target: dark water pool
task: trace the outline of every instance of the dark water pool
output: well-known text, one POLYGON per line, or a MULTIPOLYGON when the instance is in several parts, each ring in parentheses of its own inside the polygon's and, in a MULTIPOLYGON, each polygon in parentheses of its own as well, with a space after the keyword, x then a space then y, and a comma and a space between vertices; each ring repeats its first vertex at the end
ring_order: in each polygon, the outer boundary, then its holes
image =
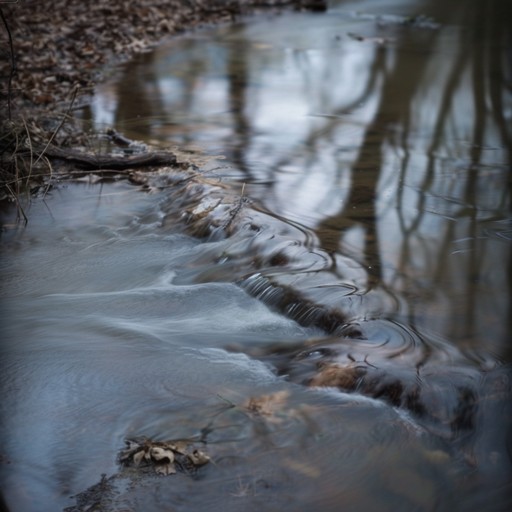
POLYGON ((512 235, 511 194, 512 47, 511 8, 506 1, 334 2, 326 14, 291 13, 254 19, 184 35, 114 72, 83 116, 100 129, 110 125, 131 137, 171 149, 200 163, 207 176, 244 195, 271 220, 265 225, 229 238, 195 238, 188 235, 172 189, 147 191, 124 182, 75 182, 52 190, 45 200, 33 200, 26 228, 15 224, 15 212, 3 209, 1 277, 1 490, 9 506, 16 511, 61 510, 76 503, 71 497, 119 470, 115 457, 128 436, 145 436, 159 440, 197 436, 208 427, 207 450, 214 461, 194 476, 180 474, 118 488, 108 510, 337 510, 506 511, 511 507, 512 399, 511 289, 512 235), (309 320, 310 308, 277 307, 285 286, 298 290, 307 303, 338 311, 344 320, 328 331, 309 320), (251 397, 263 398, 265 414, 253 415, 246 405, 251 397))

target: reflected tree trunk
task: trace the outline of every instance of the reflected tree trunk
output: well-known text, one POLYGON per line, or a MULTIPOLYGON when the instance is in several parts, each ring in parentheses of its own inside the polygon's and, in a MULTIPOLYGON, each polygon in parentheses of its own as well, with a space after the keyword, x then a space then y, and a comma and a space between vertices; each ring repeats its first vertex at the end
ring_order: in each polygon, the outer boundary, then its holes
MULTIPOLYGON (((227 65, 228 91, 228 104, 233 120, 233 130, 235 134, 235 140, 229 142, 228 148, 232 150, 232 162, 250 179, 250 171, 246 163, 246 158, 251 138, 251 124, 248 119, 246 113, 246 107, 249 84, 248 56, 246 50, 248 43, 244 43, 236 45, 229 46, 227 65)), ((239 30, 243 31, 244 23, 239 30)))
MULTIPOLYGON (((381 266, 377 225, 376 201, 380 176, 383 163, 382 148, 389 135, 387 130, 391 126, 402 126, 404 130, 404 138, 407 138, 406 126, 407 128, 413 98, 423 78, 423 74, 428 61, 423 59, 401 59, 397 63, 392 73, 385 77, 379 108, 372 122, 366 130, 358 157, 352 167, 352 181, 350 191, 347 199, 338 213, 322 221, 316 230, 323 249, 330 253, 338 251, 340 247, 340 239, 349 228, 357 225, 363 228, 365 233, 364 264, 368 271, 370 287, 382 282, 381 266), (401 108, 389 108, 389 105, 394 103, 399 96, 401 108), (404 76, 413 77, 406 81, 402 80, 404 76)), ((429 45, 435 40, 435 33, 431 33, 429 45)))

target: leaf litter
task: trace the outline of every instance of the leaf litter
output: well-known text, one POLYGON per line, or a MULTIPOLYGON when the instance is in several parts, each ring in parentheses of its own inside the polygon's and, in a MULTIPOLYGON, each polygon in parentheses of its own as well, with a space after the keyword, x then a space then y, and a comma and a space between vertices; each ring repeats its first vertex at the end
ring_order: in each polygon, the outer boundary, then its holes
POLYGON ((210 457, 204 451, 200 450, 191 442, 186 440, 155 441, 145 438, 140 439, 128 439, 125 441, 127 448, 120 453, 118 461, 125 466, 132 466, 136 468, 143 467, 152 467, 156 473, 166 476, 174 474, 179 470, 188 473, 193 473, 200 467, 210 462, 210 457))

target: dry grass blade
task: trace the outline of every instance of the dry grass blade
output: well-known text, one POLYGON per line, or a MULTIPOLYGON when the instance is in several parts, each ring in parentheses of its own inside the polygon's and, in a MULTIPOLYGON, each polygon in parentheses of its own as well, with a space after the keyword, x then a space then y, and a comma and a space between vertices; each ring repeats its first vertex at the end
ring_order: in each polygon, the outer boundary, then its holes
POLYGON ((28 167, 28 171, 27 182, 29 182, 30 178, 31 177, 34 165, 34 161, 33 157, 34 155, 33 150, 33 146, 30 131, 27 125, 25 118, 22 118, 22 121, 25 128, 27 144, 26 144, 29 150, 30 160, 29 166, 28 167))
POLYGON ((69 105, 67 110, 63 116, 59 124, 52 134, 41 152, 40 152, 38 157, 34 164, 35 166, 43 156, 48 149, 48 148, 55 138, 68 118, 71 111, 77 95, 79 88, 77 84, 72 91, 72 97, 69 105))
POLYGON ((18 211, 18 215, 20 212, 24 220, 25 225, 26 224, 28 223, 28 219, 20 202, 18 194, 14 192, 10 186, 6 182, 6 186, 9 191, 10 192, 12 197, 16 203, 18 211))

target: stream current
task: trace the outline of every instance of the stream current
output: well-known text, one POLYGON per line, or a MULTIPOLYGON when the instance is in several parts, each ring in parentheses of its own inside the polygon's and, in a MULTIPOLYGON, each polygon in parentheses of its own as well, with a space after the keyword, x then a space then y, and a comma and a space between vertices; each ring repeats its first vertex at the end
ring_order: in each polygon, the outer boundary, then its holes
POLYGON ((249 199, 269 222, 231 237, 192 237, 183 221, 179 198, 170 188, 145 188, 124 182, 79 180, 58 186, 30 204, 28 226, 18 225, 11 207, 2 208, 0 486, 9 510, 42 512, 74 506, 74 496, 120 470, 115 459, 126 438, 142 436, 157 440, 189 438, 207 433, 205 449, 214 460, 195 475, 178 474, 120 488, 111 510, 202 510, 499 511, 510 510, 512 471, 511 221, 512 35, 508 2, 373 1, 333 2, 326 14, 287 13, 279 16, 265 16, 182 35, 114 71, 82 115, 99 129, 109 127, 197 162, 204 176, 249 199), (328 329, 312 321, 311 311, 294 304, 277 307, 286 286, 297 290, 307 303, 340 312, 344 320, 328 329), (246 408, 249 399, 261 399, 259 415, 246 408))

